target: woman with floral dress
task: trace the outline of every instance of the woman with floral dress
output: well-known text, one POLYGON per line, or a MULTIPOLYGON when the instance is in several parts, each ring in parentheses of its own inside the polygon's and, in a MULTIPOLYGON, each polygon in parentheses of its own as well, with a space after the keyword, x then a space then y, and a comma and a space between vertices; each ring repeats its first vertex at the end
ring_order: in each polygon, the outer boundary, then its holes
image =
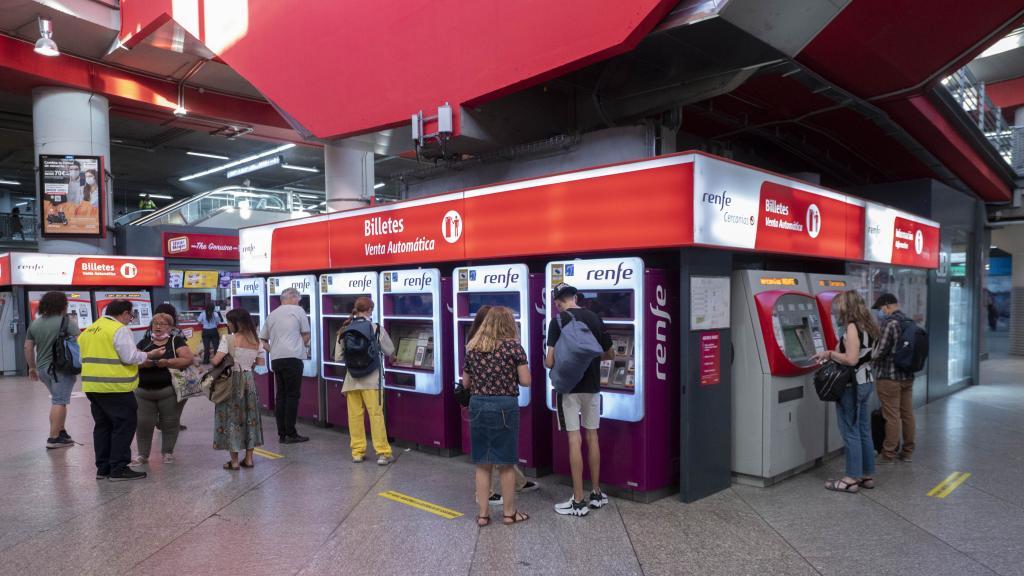
POLYGON ((212 365, 217 365, 230 353, 234 362, 232 369, 232 392, 228 399, 216 405, 215 412, 214 449, 230 451, 230 459, 223 467, 228 470, 238 470, 242 467, 252 468, 253 464, 253 449, 264 444, 258 392, 253 379, 253 368, 265 365, 257 332, 248 311, 236 308, 225 314, 230 334, 221 340, 219 347, 212 360, 212 365), (240 462, 239 455, 243 450, 245 454, 240 462))

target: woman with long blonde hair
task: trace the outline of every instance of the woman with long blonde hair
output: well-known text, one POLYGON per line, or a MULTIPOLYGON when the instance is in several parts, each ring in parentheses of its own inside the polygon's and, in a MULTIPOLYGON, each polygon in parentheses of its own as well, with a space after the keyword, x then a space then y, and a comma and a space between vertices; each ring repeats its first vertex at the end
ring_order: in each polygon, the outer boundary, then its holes
POLYGON ((472 339, 468 342, 462 383, 472 394, 469 407, 471 446, 471 459, 476 466, 475 480, 478 509, 477 524, 481 527, 490 524, 489 504, 491 471, 495 465, 499 466, 504 523, 513 524, 525 521, 530 516, 517 510, 515 503, 515 476, 513 467, 518 461, 519 409, 518 403, 519 387, 532 384, 525 350, 520 343, 513 314, 509 308, 497 305, 490 310, 472 339))
POLYGON ((874 377, 871 371, 872 351, 880 332, 878 325, 859 293, 853 289, 838 295, 834 303, 842 332, 836 349, 819 353, 815 357, 820 363, 829 360, 856 368, 853 381, 836 403, 837 423, 845 443, 845 476, 838 480, 828 480, 825 484, 825 489, 856 494, 861 488, 871 489, 875 487, 875 460, 867 402, 874 388, 874 377))

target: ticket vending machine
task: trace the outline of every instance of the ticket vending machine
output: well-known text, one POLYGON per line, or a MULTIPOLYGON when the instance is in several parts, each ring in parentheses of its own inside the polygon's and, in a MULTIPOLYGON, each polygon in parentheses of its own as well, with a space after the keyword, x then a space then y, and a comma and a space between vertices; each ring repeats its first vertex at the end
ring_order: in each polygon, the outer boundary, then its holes
MULTIPOLYGON (((518 401, 520 408, 519 463, 522 468, 533 474, 549 470, 551 463, 551 414, 544 406, 544 373, 543 360, 544 348, 543 305, 538 311, 530 302, 544 291, 542 274, 531 274, 525 264, 504 264, 499 265, 461 267, 455 269, 453 276, 455 381, 460 381, 463 371, 468 332, 481 305, 510 307, 514 315, 521 344, 526 352, 532 376, 532 386, 520 387, 518 401)), ((470 453, 470 440, 467 409, 462 409, 461 442, 463 452, 470 453)))
POLYGON ((321 324, 321 337, 318 344, 321 348, 321 373, 326 387, 325 420, 328 425, 348 427, 346 400, 341 392, 346 372, 344 362, 335 361, 335 351, 342 326, 346 320, 350 318, 356 299, 363 296, 371 298, 375 304, 371 320, 379 323, 379 309, 377 305, 377 272, 360 272, 358 273, 340 273, 324 274, 320 276, 321 324))
POLYGON ((734 350, 732 411, 733 439, 733 470, 741 481, 765 485, 781 477, 801 470, 824 456, 825 405, 817 398, 811 376, 817 365, 811 356, 825 349, 826 343, 815 297, 811 296, 806 274, 743 269, 734 273, 732 280, 731 325, 734 350))
MULTIPOLYGON (((545 273, 547 295, 559 283, 565 282, 579 289, 577 304, 600 315, 613 342, 614 359, 601 362, 601 417, 599 437, 602 460, 601 481, 623 493, 633 492, 638 499, 653 499, 668 492, 679 476, 679 403, 677 301, 675 275, 656 269, 647 269, 641 258, 610 258, 602 259, 557 261, 548 264, 545 273)), ((553 467, 556 474, 569 475, 568 443, 564 432, 556 432, 553 444, 553 467)), ((545 400, 550 411, 555 411, 555 394, 549 372, 546 381, 545 400)), ((552 300, 546 308, 545 330, 558 311, 552 300)))
POLYGON ((320 405, 319 380, 318 375, 320 347, 316 344, 319 340, 319 327, 315 319, 319 317, 319 300, 317 279, 314 275, 275 276, 267 279, 267 287, 268 315, 281 305, 281 292, 288 288, 295 288, 299 293, 301 298, 299 304, 305 311, 310 324, 310 344, 306 350, 306 357, 303 361, 303 377, 298 412, 299 417, 320 423, 323 412, 320 405))
POLYGON ((398 440, 437 450, 446 455, 459 452, 461 446, 459 427, 459 407, 453 397, 454 384, 451 355, 445 347, 452 341, 450 278, 442 278, 438 269, 412 269, 381 272, 379 276, 381 321, 396 347, 395 357, 385 362, 385 413, 389 434, 398 440))
MULTIPOLYGON (((844 291, 859 288, 853 284, 857 281, 853 276, 840 275, 812 274, 808 273, 808 279, 810 288, 816 299, 825 337, 826 347, 831 350, 835 349, 844 332, 844 328, 839 325, 838 314, 835 304, 837 296, 844 291)), ((837 425, 837 419, 834 402, 827 402, 826 407, 826 454, 831 454, 843 448, 844 443, 837 425)))
MULTIPOLYGON (((231 290, 231 307, 244 309, 249 312, 257 332, 261 329, 267 310, 266 280, 262 278, 237 278, 232 281, 231 290)), ((273 374, 269 370, 265 375, 253 374, 254 380, 257 388, 261 406, 268 411, 274 408, 273 374)))

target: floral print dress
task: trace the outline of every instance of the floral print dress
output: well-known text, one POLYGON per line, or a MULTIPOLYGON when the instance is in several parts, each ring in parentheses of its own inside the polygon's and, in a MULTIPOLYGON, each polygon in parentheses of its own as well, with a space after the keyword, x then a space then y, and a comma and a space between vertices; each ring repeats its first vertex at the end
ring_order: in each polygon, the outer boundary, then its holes
MULTIPOLYGON (((235 347, 232 355, 234 360, 232 393, 228 400, 216 405, 213 449, 239 452, 264 445, 259 398, 252 371, 260 354, 259 350, 235 347)), ((227 354, 231 348, 234 334, 222 339, 218 351, 227 354)))

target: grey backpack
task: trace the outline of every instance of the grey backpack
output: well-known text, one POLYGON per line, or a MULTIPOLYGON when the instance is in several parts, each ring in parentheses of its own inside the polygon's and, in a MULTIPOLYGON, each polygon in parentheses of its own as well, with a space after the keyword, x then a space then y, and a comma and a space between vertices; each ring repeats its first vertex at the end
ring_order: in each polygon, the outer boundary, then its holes
POLYGON ((587 324, 577 319, 571 313, 565 312, 569 317, 569 322, 563 322, 561 313, 557 319, 560 329, 560 335, 555 344, 555 361, 550 375, 554 389, 561 394, 571 393, 576 386, 581 380, 593 360, 602 355, 603 350, 599 343, 587 324))

